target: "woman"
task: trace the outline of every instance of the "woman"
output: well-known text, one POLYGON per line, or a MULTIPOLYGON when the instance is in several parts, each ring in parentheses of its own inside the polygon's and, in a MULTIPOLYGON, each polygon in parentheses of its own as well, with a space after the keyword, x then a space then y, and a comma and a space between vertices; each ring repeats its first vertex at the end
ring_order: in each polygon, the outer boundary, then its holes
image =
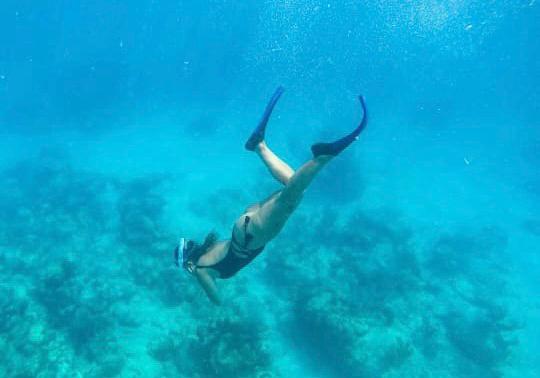
POLYGON ((233 276, 262 252, 268 242, 277 236, 287 220, 301 201, 304 192, 317 174, 325 165, 353 142, 365 127, 368 120, 364 97, 358 96, 363 110, 363 117, 359 125, 348 135, 332 143, 318 143, 311 147, 313 158, 300 167, 296 172, 269 149, 265 142, 265 132, 267 123, 274 107, 284 90, 279 86, 267 106, 260 123, 245 144, 246 149, 257 153, 274 178, 282 184, 283 188, 273 194, 266 200, 250 207, 235 221, 230 240, 218 241, 214 233, 209 234, 202 245, 190 240, 182 238, 175 251, 175 257, 177 266, 180 253, 182 254, 182 265, 189 272, 194 275, 213 303, 221 304, 215 284, 216 278, 225 279, 233 276))

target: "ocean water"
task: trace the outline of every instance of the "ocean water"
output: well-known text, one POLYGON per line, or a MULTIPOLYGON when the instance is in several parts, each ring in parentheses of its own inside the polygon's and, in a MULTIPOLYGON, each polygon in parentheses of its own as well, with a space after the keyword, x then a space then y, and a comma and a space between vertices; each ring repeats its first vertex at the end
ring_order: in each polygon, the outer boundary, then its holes
POLYGON ((5 0, 0 13, 0 377, 180 377, 191 378, 388 377, 540 377, 540 89, 540 4, 535 0, 275 1, 23 1, 5 0), (355 96, 365 94, 370 114, 369 125, 358 141, 332 162, 317 177, 283 231, 256 260, 231 279, 217 281, 223 306, 212 305, 192 277, 173 265, 172 251, 180 235, 201 240, 211 229, 228 239, 233 222, 245 208, 280 188, 255 155, 242 147, 278 84, 287 88, 268 123, 267 144, 295 169, 310 158, 310 144, 337 138, 355 127, 362 114, 355 96))

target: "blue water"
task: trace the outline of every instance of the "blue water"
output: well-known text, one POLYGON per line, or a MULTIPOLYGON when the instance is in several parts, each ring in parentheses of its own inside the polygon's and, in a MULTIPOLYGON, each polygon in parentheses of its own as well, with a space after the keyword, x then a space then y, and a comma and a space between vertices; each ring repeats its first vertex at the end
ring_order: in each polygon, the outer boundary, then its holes
POLYGON ((540 5, 536 0, 468 1, 246 1, 69 1, 47 2, 6 0, 0 12, 0 377, 281 377, 540 377, 540 350, 540 151, 540 5), (172 251, 179 234, 201 240, 212 228, 225 239, 244 208, 280 188, 256 157, 242 148, 277 84, 287 88, 268 125, 267 144, 296 169, 309 158, 312 142, 337 138, 355 127, 362 114, 355 96, 365 94, 371 119, 362 138, 327 166, 309 188, 300 207, 264 253, 232 279, 217 282, 224 305, 213 307, 191 276, 173 266, 172 251))

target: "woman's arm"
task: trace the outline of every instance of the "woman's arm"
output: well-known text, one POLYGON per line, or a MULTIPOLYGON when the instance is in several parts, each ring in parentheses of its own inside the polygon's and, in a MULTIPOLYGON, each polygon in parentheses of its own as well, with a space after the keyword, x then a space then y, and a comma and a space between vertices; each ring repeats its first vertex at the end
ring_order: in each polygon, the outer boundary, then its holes
POLYGON ((214 280, 208 272, 204 268, 202 269, 199 268, 194 271, 194 273, 199 283, 202 287, 210 300, 216 305, 221 305, 221 301, 219 297, 216 285, 214 280))

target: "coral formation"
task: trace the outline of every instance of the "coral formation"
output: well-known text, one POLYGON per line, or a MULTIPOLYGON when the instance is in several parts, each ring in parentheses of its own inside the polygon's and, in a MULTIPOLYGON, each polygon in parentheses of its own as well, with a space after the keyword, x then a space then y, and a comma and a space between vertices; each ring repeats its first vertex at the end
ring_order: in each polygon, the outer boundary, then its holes
POLYGON ((491 375, 496 372, 510 356, 512 347, 516 345, 517 340, 511 336, 512 332, 517 328, 514 324, 509 324, 504 314, 482 313, 475 315, 471 315, 460 313, 454 311, 445 315, 443 320, 445 327, 447 336, 450 342, 458 351, 463 358, 472 363, 473 367, 465 365, 464 370, 479 373, 484 376, 491 375))
POLYGON ((400 338, 396 338, 395 342, 391 343, 380 358, 379 365, 383 366, 387 369, 397 369, 402 365, 410 358, 413 353, 413 349, 411 345, 407 342, 400 338))
POLYGON ((265 334, 263 329, 259 323, 245 319, 239 319, 223 318, 198 327, 195 339, 188 345, 188 355, 199 363, 194 364, 194 374, 202 378, 219 376, 224 378, 231 377, 247 378, 255 376, 260 370, 268 368, 270 361, 270 356, 264 349, 263 343, 265 334))
POLYGON ((181 372, 189 371, 189 376, 203 378, 218 377, 253 377, 263 373, 270 365, 270 355, 264 348, 264 329, 259 323, 246 319, 228 316, 211 319, 209 324, 199 324, 195 327, 193 336, 186 339, 186 332, 171 332, 147 344, 147 351, 156 361, 174 366, 181 372))
MULTIPOLYGON (((268 257, 267 278, 273 285, 281 285, 289 299, 294 301, 289 332, 299 341, 308 340, 309 356, 325 356, 326 367, 340 376, 378 376, 394 370, 406 369, 416 349, 435 370, 444 362, 437 350, 447 350, 451 344, 462 354, 467 348, 479 355, 479 360, 474 362, 476 371, 492 374, 502 365, 516 344, 514 334, 517 328, 511 319, 504 318, 505 328, 487 313, 498 313, 492 310, 501 306, 499 302, 505 287, 504 263, 506 236, 501 230, 493 227, 486 227, 474 232, 441 235, 431 248, 420 253, 414 249, 413 233, 394 212, 383 210, 372 214, 361 211, 353 213, 345 220, 341 217, 340 226, 329 229, 328 224, 336 224, 336 212, 331 208, 324 208, 317 217, 296 217, 295 225, 286 230, 295 236, 287 237, 287 244, 279 246, 280 255, 268 257), (472 323, 465 332, 466 322, 455 328, 448 319, 468 318, 471 306, 477 312, 478 322, 472 323), (449 290, 447 284, 448 277, 461 280, 466 289, 458 287, 449 290), (448 306, 440 310, 433 306, 435 295, 444 298, 448 306), (321 241, 318 245, 310 243, 311 251, 303 241, 311 239, 321 241), (460 340, 469 342, 476 331, 477 338, 470 345, 463 345, 460 340), (295 276, 302 276, 303 285, 294 285, 295 276), (457 311, 454 317, 444 315, 451 309, 457 311)), ((471 371, 466 364, 456 363, 445 368, 457 375, 471 371)))
MULTIPOLYGON (((276 350, 280 337, 293 344, 301 360, 323 375, 359 377, 417 375, 423 368, 444 376, 501 376, 518 346, 520 326, 508 304, 513 294, 508 281, 507 234, 499 228, 489 226, 433 232, 431 242, 417 242, 415 228, 394 209, 365 209, 356 203, 345 212, 333 204, 308 204, 295 214, 279 238, 269 245, 265 254, 233 280, 220 282, 220 289, 230 303, 220 311, 208 306, 205 297, 192 280, 174 267, 171 254, 175 238, 165 218, 167 200, 162 188, 165 181, 160 176, 120 179, 74 170, 65 154, 47 150, 36 160, 26 160, 0 173, 4 183, 0 190, 0 338, 0 376, 85 376, 108 377, 125 376, 202 377, 279 377, 282 357, 276 350), (257 291, 263 284, 268 293, 257 291)), ((222 228, 228 227, 249 197, 244 191, 218 189, 210 193, 206 201, 190 201, 184 210, 186 218, 213 220, 222 228)))
POLYGON ((151 250, 154 243, 158 241, 162 232, 160 225, 165 203, 163 197, 156 192, 162 180, 158 177, 146 177, 124 184, 120 186, 120 194, 117 206, 119 217, 119 231, 120 241, 131 249, 144 250, 151 250))

